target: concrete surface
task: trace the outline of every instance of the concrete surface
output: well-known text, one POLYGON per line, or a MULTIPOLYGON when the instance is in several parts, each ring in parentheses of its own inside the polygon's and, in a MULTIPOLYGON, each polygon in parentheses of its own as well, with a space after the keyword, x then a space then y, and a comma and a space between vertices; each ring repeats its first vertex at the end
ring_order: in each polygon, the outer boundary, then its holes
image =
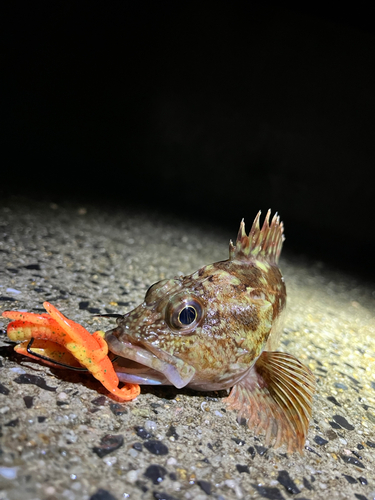
MULTIPOLYGON (((199 393, 168 388, 143 388, 140 396, 132 402, 116 406, 104 390, 91 376, 47 367, 14 354, 12 344, 2 334, 0 348, 0 408, 1 434, 0 467, 0 500, 49 499, 85 500, 156 499, 245 499, 250 498, 287 499, 375 499, 375 320, 374 316, 375 288, 330 270, 322 264, 288 260, 287 241, 280 265, 286 277, 289 306, 281 348, 295 355, 312 368, 319 381, 304 456, 264 448, 262 438, 238 423, 234 412, 225 410, 224 393, 199 393)), ((0 209, 1 309, 40 311, 44 300, 50 301, 71 318, 86 325, 90 331, 111 328, 111 319, 93 318, 95 312, 126 312, 141 301, 148 286, 161 278, 192 272, 204 264, 227 258, 229 237, 235 238, 237 222, 231 234, 223 234, 171 218, 99 207, 59 205, 14 199, 0 209)), ((245 216, 249 229, 254 213, 240 214, 237 219, 245 216)), ((8 321, 1 320, 4 329, 8 321)))

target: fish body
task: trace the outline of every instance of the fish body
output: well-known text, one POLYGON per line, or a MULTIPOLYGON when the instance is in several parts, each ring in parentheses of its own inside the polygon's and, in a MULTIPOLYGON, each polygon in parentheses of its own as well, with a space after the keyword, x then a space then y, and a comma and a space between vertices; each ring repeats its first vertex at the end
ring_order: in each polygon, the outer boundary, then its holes
POLYGON ((118 326, 105 335, 109 349, 120 357, 113 365, 121 381, 133 383, 174 385, 179 388, 187 386, 197 390, 215 390, 233 388, 227 400, 229 407, 238 410, 239 417, 245 417, 250 427, 266 434, 266 442, 274 442, 275 446, 286 444, 289 451, 302 450, 307 432, 315 381, 310 371, 291 355, 274 351, 279 343, 281 318, 286 304, 286 287, 277 263, 283 243, 283 225, 276 214, 269 223, 270 210, 261 229, 259 225, 260 211, 256 217, 248 236, 243 221, 241 223, 235 246, 230 242, 229 259, 205 266, 190 275, 161 281, 150 287, 142 304, 118 319, 118 326))

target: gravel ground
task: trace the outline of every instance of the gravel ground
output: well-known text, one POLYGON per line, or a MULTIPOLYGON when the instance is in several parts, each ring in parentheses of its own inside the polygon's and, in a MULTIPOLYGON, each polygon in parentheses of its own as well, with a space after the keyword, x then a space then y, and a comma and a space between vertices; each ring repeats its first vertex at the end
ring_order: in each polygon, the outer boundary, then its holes
MULTIPOLYGON (((1 433, 0 466, 0 500, 49 499, 85 500, 142 499, 245 499, 249 498, 288 499, 375 499, 375 320, 374 316, 375 288, 347 276, 333 272, 323 264, 288 258, 287 242, 280 265, 286 278, 289 306, 280 348, 294 354, 314 371, 318 381, 311 423, 303 456, 265 447, 263 438, 237 423, 235 412, 225 410, 224 393, 201 393, 185 390, 143 387, 140 396, 132 402, 120 404, 109 398, 104 388, 88 375, 48 367, 17 355, 4 334, 0 341, 0 411, 1 433)), ((227 258, 229 237, 235 238, 237 227, 229 234, 160 216, 107 208, 64 206, 15 199, 0 209, 1 240, 0 245, 1 272, 0 295, 2 309, 41 311, 44 299, 50 301, 70 318, 83 324, 91 331, 111 328, 111 320, 93 317, 93 313, 125 313, 141 301, 147 288, 155 281, 181 273, 187 274, 206 264, 227 258)), ((245 214, 249 225, 254 214, 245 214)), ((5 329, 7 321, 1 319, 0 327, 5 329)))

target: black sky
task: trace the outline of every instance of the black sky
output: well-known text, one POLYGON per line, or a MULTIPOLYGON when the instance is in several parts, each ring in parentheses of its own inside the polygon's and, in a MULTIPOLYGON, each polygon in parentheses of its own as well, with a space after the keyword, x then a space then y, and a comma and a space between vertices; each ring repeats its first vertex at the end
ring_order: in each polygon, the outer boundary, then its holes
POLYGON ((145 205, 149 210, 160 209, 233 228, 243 216, 249 222, 259 208, 278 210, 284 219, 290 248, 349 268, 360 267, 371 274, 375 238, 371 223, 375 214, 373 188, 375 104, 374 59, 375 53, 374 30, 367 12, 301 7, 297 10, 269 2, 62 2, 13 2, 2 8, 1 90, 2 198, 19 193, 58 200, 70 199, 145 205))

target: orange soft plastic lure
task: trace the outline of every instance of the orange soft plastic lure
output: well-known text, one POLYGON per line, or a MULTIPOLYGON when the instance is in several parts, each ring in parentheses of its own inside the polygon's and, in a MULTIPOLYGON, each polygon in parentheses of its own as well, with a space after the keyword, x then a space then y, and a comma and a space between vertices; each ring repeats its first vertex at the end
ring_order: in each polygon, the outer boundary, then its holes
POLYGON ((67 365, 75 369, 82 367, 90 372, 112 395, 121 400, 127 401, 136 398, 140 393, 140 385, 132 384, 125 384, 123 388, 118 388, 119 380, 108 354, 108 346, 104 338, 104 332, 98 331, 91 334, 81 325, 67 318, 50 303, 44 302, 44 306, 48 314, 38 314, 15 311, 6 311, 2 313, 3 317, 13 320, 7 327, 7 334, 10 340, 22 342, 15 347, 16 352, 35 359, 42 359, 48 364, 52 365, 59 364, 67 365), (32 341, 32 351, 30 345, 32 341))

